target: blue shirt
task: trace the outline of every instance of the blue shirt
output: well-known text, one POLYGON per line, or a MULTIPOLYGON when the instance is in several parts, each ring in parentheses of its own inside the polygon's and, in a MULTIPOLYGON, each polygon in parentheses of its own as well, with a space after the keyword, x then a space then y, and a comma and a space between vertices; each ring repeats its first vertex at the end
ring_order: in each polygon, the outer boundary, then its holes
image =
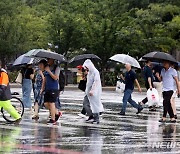
MULTIPOLYGON (((54 80, 46 70, 44 73, 45 78, 46 78, 45 88, 46 92, 48 90, 59 90, 59 84, 58 80, 54 80)), ((53 75, 55 71, 52 71, 53 75)))
POLYGON ((134 71, 130 70, 129 72, 126 72, 125 77, 125 90, 130 89, 130 90, 134 90, 134 82, 136 78, 137 80, 136 73, 134 71))
POLYGON ((177 71, 171 67, 167 70, 163 69, 162 69, 161 73, 163 86, 163 91, 174 91, 175 86, 175 82, 174 77, 175 77, 179 76, 177 75, 177 71))

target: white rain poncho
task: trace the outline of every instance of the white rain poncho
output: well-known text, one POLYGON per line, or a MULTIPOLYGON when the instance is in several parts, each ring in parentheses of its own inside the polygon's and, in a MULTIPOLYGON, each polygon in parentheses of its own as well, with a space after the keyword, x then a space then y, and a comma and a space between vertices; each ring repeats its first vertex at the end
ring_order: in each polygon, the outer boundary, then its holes
POLYGON ((104 110, 101 100, 102 87, 101 82, 99 71, 95 68, 94 64, 89 59, 85 61, 83 65, 84 69, 86 66, 89 70, 87 77, 86 91, 85 92, 88 97, 90 104, 90 108, 91 106, 92 113, 96 113, 103 112, 104 110), (94 93, 93 94, 93 96, 90 96, 90 92, 94 93))

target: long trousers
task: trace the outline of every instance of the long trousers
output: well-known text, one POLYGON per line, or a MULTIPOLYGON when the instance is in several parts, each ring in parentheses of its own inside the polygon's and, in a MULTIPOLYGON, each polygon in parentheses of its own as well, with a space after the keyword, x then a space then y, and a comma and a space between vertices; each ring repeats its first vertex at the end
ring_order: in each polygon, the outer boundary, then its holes
POLYGON ((174 118, 174 115, 173 110, 171 104, 171 98, 173 94, 173 91, 164 91, 163 94, 163 117, 166 117, 167 113, 169 114, 170 118, 174 118))

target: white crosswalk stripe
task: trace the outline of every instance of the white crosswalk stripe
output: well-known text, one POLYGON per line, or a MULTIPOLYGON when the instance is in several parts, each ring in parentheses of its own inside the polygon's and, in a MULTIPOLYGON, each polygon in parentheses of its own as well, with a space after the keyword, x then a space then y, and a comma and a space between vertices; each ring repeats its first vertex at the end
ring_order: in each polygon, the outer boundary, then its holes
MULTIPOLYGON (((26 112, 20 125, 21 126, 6 125, 2 117, 0 119, 1 124, 0 127, 0 134, 7 138, 7 145, 1 146, 4 141, 1 136, 0 145, 0 152, 6 153, 9 148, 11 153, 35 153, 41 149, 40 147, 44 147, 56 150, 61 149, 66 149, 74 151, 85 152, 94 154, 107 153, 136 153, 157 152, 168 151, 168 153, 173 153, 179 150, 178 144, 175 148, 154 148, 153 144, 165 143, 168 142, 179 143, 179 128, 180 126, 179 121, 175 124, 169 124, 161 125, 158 121, 162 112, 162 108, 160 108, 155 112, 149 112, 147 108, 144 109, 140 115, 136 115, 136 110, 128 105, 127 109, 126 116, 120 116, 116 113, 120 112, 122 95, 112 92, 103 92, 102 101, 105 107, 105 111, 100 120, 102 122, 98 125, 85 123, 85 119, 78 117, 78 112, 79 114, 82 108, 82 102, 84 95, 81 91, 66 91, 61 96, 62 108, 63 116, 61 117, 57 126, 47 126, 46 123, 48 116, 48 111, 43 108, 40 112, 40 118, 38 122, 31 120, 31 112, 26 112), (12 141, 14 141, 14 148, 12 142, 12 141), (24 144, 28 146, 23 147, 24 144), (5 130, 3 134, 1 133, 5 130)), ((140 101, 146 95, 135 93, 133 95, 136 101, 140 101)), ((179 101, 177 98, 177 105, 179 108, 179 101)), ((178 107, 177 109, 178 116, 180 112, 178 107)))

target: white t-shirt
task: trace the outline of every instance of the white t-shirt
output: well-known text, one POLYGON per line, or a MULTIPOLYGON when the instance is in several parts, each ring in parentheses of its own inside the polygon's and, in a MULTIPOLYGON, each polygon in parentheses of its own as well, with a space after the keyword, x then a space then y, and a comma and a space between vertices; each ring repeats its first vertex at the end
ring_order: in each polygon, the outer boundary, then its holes
POLYGON ((174 77, 177 77, 177 72, 174 68, 170 67, 168 70, 162 69, 161 73, 163 86, 163 91, 172 91, 170 90, 174 91, 175 86, 175 82, 174 77))

